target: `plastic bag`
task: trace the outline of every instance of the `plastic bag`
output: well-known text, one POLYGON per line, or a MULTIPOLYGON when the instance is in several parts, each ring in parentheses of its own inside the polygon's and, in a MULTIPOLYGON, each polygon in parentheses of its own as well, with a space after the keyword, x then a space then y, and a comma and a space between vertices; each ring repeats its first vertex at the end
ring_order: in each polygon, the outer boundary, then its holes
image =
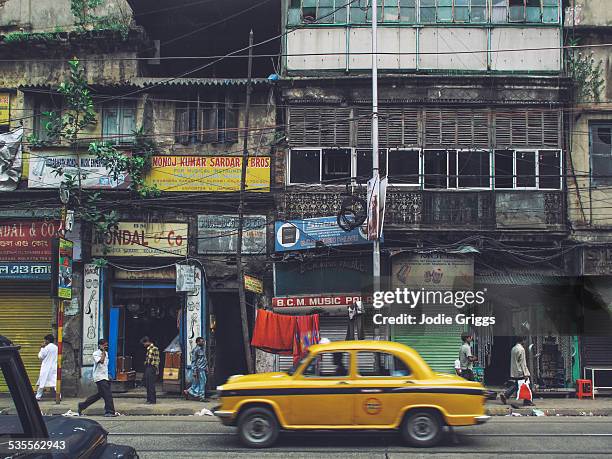
POLYGON ((529 381, 527 380, 519 380, 518 383, 517 400, 525 400, 532 401, 532 392, 530 388, 529 381))

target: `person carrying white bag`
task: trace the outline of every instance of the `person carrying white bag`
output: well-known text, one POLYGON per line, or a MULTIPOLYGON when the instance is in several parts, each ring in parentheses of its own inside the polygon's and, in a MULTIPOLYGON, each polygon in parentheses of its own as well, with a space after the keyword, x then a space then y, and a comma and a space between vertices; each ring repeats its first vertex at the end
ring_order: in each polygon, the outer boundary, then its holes
POLYGON ((505 404, 512 395, 517 391, 517 400, 523 399, 524 406, 535 406, 532 400, 532 395, 530 385, 530 373, 527 366, 525 348, 524 349, 525 337, 518 337, 515 345, 511 351, 511 359, 510 366, 511 378, 514 384, 504 392, 500 394, 501 401, 505 404), (522 397, 520 388, 522 390, 522 397))

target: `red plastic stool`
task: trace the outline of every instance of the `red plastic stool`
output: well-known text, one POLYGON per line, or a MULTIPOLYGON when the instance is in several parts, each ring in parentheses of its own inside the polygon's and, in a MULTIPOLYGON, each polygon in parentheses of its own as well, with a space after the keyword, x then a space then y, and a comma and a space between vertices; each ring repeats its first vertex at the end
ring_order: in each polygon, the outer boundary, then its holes
POLYGON ((592 381, 584 379, 577 379, 576 381, 577 389, 576 393, 579 400, 585 397, 593 397, 592 386, 592 381))

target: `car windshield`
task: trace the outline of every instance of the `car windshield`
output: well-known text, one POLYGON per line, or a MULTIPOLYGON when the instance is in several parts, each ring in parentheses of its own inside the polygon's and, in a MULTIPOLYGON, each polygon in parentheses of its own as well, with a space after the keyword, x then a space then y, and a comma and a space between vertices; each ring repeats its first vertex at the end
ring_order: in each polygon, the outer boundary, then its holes
POLYGON ((296 363, 286 372, 289 376, 292 376, 301 365, 309 356, 311 354, 307 353, 296 363))

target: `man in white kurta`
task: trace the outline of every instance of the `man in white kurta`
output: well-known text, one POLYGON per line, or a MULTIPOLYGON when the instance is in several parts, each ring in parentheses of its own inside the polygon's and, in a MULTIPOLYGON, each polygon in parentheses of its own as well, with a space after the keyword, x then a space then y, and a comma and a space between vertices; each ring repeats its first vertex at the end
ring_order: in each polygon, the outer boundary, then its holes
POLYGON ((38 388, 36 394, 36 399, 41 400, 44 392, 44 388, 56 388, 57 370, 57 365, 58 349, 54 342, 54 336, 50 334, 44 337, 44 342, 39 352, 38 357, 41 361, 41 367, 39 377, 37 383, 38 388))

